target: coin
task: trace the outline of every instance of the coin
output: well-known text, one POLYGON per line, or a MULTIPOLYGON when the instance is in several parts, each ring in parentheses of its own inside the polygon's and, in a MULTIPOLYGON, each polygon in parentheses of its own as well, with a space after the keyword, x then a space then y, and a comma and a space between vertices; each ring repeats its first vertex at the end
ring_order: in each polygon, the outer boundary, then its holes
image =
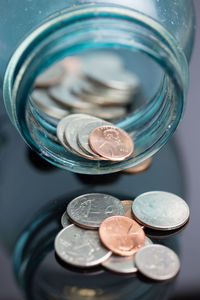
POLYGON ((129 157, 133 153, 134 145, 134 144, 131 138, 128 134, 128 133, 123 130, 122 129, 115 126, 108 125, 104 125, 97 128, 93 130, 89 136, 89 144, 92 150, 99 155, 109 160, 116 161, 121 161, 129 157))
POLYGON ((150 167, 152 163, 152 157, 151 157, 147 159, 137 165, 127 169, 123 170, 124 173, 132 174, 139 173, 144 171, 150 167))
POLYGON ((59 120, 69 114, 69 111, 65 108, 64 108, 51 99, 47 93, 46 90, 42 89, 34 89, 31 95, 31 98, 37 107, 50 117, 52 117, 59 120))
POLYGON ((170 230, 178 228, 184 225, 188 221, 190 213, 189 208, 186 202, 181 198, 174 194, 166 192, 160 191, 152 191, 139 195, 133 202, 132 209, 134 216, 137 220, 140 223, 147 227, 158 230, 170 230))
POLYGON ((99 231, 100 238, 103 244, 114 253, 123 256, 127 256, 134 255, 140 247, 144 246, 145 239, 145 235, 143 230, 139 224, 127 217, 121 216, 113 216, 108 218, 107 218, 102 222, 100 226, 99 231))
POLYGON ((133 201, 131 200, 124 200, 122 201, 121 201, 124 206, 125 210, 124 216, 129 218, 132 219, 133 219, 132 206, 133 201))
POLYGON ((106 218, 111 216, 124 215, 124 209, 123 205, 120 200, 110 195, 98 193, 92 193, 90 194, 85 194, 78 197, 74 199, 68 204, 67 209, 67 213, 71 220, 77 224, 82 227, 94 229, 99 227, 102 221, 106 218))
POLYGON ((103 120, 111 121, 119 119, 125 116, 126 114, 126 108, 122 107, 118 107, 112 106, 114 107, 106 107, 108 108, 102 107, 90 109, 83 109, 85 110, 77 109, 73 109, 74 114, 75 113, 79 113, 84 112, 88 114, 89 115, 96 116, 94 117, 105 119, 103 120))
POLYGON ((46 88, 60 83, 66 73, 64 68, 60 62, 54 64, 45 70, 40 74, 37 77, 34 84, 36 88, 46 88))
POLYGON ((77 267, 91 267, 99 264, 106 260, 112 253, 103 247, 100 242, 98 234, 96 231, 82 229, 72 224, 65 228, 60 231, 56 237, 54 246, 57 254, 62 260, 69 264, 73 265, 77 267))
POLYGON ((138 269, 142 274, 154 280, 168 280, 172 278, 177 274, 180 269, 180 262, 178 257, 174 251, 167 247, 162 245, 156 244, 152 245, 150 245, 146 247, 141 248, 136 254, 135 258, 135 262, 138 269))
POLYGON ((65 211, 62 216, 61 219, 61 224, 63 227, 63 228, 68 226, 71 225, 71 221, 70 223, 69 219, 67 215, 67 212, 65 211))
POLYGON ((111 124, 103 120, 99 119, 95 118, 97 119, 94 119, 88 120, 87 124, 84 124, 80 129, 77 136, 78 143, 83 150, 92 155, 97 156, 99 156, 94 152, 93 152, 89 145, 89 136, 92 131, 96 128, 100 126, 108 124, 108 125, 112 125, 111 124))
POLYGON ((74 152, 79 155, 88 159, 98 160, 101 159, 98 155, 94 154, 96 155, 89 154, 82 150, 77 141, 77 138, 79 130, 81 127, 81 126, 85 125, 88 121, 92 119, 92 117, 90 116, 78 114, 73 114, 68 123, 65 127, 65 138, 67 143, 73 151, 74 152))
MULTIPOLYGON (((48 89, 48 92, 51 97, 56 101, 57 101, 63 105, 64 105, 71 108, 86 109, 95 108, 96 106, 95 104, 84 101, 79 98, 70 92, 70 85, 73 83, 68 83, 69 86, 67 86, 68 78, 65 85, 64 83, 54 86, 48 89)), ((73 79, 74 81, 73 85, 74 84, 76 79, 73 79)))
MULTIPOLYGON (((112 254, 106 261, 101 264, 107 269, 114 272, 121 274, 128 274, 137 272, 137 268, 135 264, 135 258, 134 256, 130 256, 124 257, 118 255, 112 254)), ((152 244, 152 242, 149 238, 145 237, 145 243, 144 247, 152 244)))

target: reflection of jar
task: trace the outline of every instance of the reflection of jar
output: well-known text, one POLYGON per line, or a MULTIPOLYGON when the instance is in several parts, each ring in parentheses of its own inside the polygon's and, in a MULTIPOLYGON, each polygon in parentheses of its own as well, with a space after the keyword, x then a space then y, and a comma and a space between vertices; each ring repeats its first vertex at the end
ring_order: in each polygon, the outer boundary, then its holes
POLYGON ((33 1, 24 0, 16 5, 12 2, 6 3, 1 11, 1 20, 4 25, 0 30, 1 41, 0 60, 2 77, 6 69, 3 88, 6 107, 11 119, 29 145, 42 156, 55 165, 81 173, 101 174, 118 171, 136 164, 158 151, 174 132, 181 118, 184 106, 188 82, 188 68, 187 61, 190 57, 193 39, 194 19, 192 1, 174 1, 157 0, 136 1, 106 0, 103 5, 101 0, 69 1, 33 1), (40 72, 56 61, 67 56, 79 55, 105 49, 110 51, 117 52, 123 59, 128 69, 133 71, 139 78, 145 101, 124 119, 120 120, 116 124, 132 134, 135 145, 133 156, 122 162, 112 162, 88 160, 69 153, 63 150, 46 132, 46 128, 50 128, 51 132, 55 132, 54 125, 34 119, 30 112, 29 94, 35 78, 40 72), (12 55, 11 59, 7 67, 8 58, 12 55), (18 47, 14 53, 17 43, 18 47))

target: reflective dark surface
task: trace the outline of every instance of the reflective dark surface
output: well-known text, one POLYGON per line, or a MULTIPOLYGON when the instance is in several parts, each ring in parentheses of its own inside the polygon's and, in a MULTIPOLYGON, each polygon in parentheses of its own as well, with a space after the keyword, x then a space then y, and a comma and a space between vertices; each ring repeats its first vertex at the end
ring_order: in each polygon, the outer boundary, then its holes
MULTIPOLYGON (((0 223, 1 252, 0 259, 1 266, 0 277, 0 300, 19 300, 25 299, 19 291, 12 276, 11 258, 13 255, 14 269, 19 285, 28 294, 27 299, 144 299, 163 299, 180 300, 189 299, 193 300, 200 299, 200 292, 199 285, 200 271, 199 210, 200 179, 199 172, 200 163, 199 154, 199 111, 200 106, 199 97, 200 51, 200 34, 197 30, 197 37, 191 64, 191 81, 187 107, 185 115, 176 135, 175 140, 171 142, 155 156, 151 168, 144 173, 135 175, 117 174, 98 176, 78 175, 63 171, 51 166, 26 147, 19 135, 10 123, 2 106, 0 112, 0 210, 1 214, 0 223), (167 238, 162 232, 145 231, 156 242, 166 244, 177 252, 181 260, 181 270, 176 279, 170 282, 158 284, 152 282, 141 276, 121 276, 108 272, 101 268, 92 269, 89 273, 80 273, 75 269, 69 267, 65 268, 54 254, 53 247, 54 237, 61 227, 60 218, 66 205, 73 197, 86 192, 100 192, 109 193, 123 199, 132 199, 139 194, 151 190, 163 190, 176 193, 184 198, 188 203, 191 209, 191 217, 189 223, 177 233, 173 231, 167 238)), ((196 2, 196 15, 200 14, 200 4, 196 2)))

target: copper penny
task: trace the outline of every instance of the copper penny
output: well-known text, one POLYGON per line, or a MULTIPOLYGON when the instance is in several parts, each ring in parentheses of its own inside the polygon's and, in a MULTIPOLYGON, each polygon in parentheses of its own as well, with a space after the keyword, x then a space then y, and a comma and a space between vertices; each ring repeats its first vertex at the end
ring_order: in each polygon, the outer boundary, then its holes
POLYGON ((130 168, 123 170, 124 173, 133 174, 139 173, 144 171, 149 168, 152 163, 152 157, 150 157, 139 164, 130 168))
POLYGON ((125 211, 124 216, 130 218, 130 219, 134 219, 132 211, 132 207, 133 201, 131 200, 125 200, 121 201, 124 206, 125 211))
POLYGON ((131 138, 128 134, 128 133, 123 130, 122 129, 115 126, 109 125, 104 125, 94 129, 90 134, 89 137, 89 144, 92 150, 96 153, 105 158, 109 160, 116 161, 121 161, 129 157, 133 152, 134 148, 134 144, 131 138))
POLYGON ((109 249, 114 253, 123 256, 130 256, 135 254, 138 250, 140 248, 144 245, 145 241, 145 235, 143 229, 133 220, 127 217, 123 216, 113 216, 105 219, 101 224, 99 230, 99 234, 101 242, 109 249))

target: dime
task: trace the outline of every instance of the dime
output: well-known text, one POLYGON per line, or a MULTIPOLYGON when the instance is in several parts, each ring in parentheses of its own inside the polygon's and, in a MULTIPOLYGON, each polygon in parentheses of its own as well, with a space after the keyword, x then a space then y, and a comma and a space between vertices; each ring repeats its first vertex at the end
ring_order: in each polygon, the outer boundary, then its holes
POLYGON ((67 212, 65 211, 62 216, 61 219, 61 224, 63 227, 63 228, 68 226, 71 225, 71 221, 70 223, 69 219, 67 215, 67 212))
POLYGON ((45 89, 35 89, 34 90, 31 95, 31 98, 37 107, 50 117, 52 117, 58 120, 59 120, 69 114, 69 111, 65 108, 58 104, 50 98, 45 89))
POLYGON ((124 216, 129 218, 132 219, 133 219, 132 206, 133 201, 131 200, 124 200, 122 201, 121 201, 124 206, 125 210, 124 216))
POLYGON ((112 106, 114 107, 106 107, 108 108, 102 107, 90 109, 83 109, 85 110, 77 109, 73 109, 74 114, 75 113, 79 113, 84 112, 88 114, 89 115, 95 116, 95 117, 104 119, 105 120, 110 121, 119 119, 125 116, 126 114, 126 108, 122 107, 118 107, 112 106))
MULTIPOLYGON (((70 92, 70 88, 72 83, 68 83, 69 86, 67 86, 68 78, 65 85, 64 83, 50 88, 48 90, 49 95, 56 101, 57 101, 63 105, 64 105, 71 108, 85 109, 89 109, 94 108, 97 106, 95 104, 84 101, 79 98, 70 92)), ((74 85, 76 79, 72 79, 70 80, 74 80, 74 85)))
POLYGON ((138 222, 142 224, 147 227, 158 230, 169 230, 176 229, 184 225, 188 221, 190 213, 189 208, 186 202, 181 198, 174 194, 166 192, 160 191, 152 191, 140 195, 133 201, 132 210, 134 215, 138 222))
POLYGON ((78 197, 74 199, 68 204, 67 209, 67 213, 71 220, 81 227, 94 229, 98 228, 103 220, 111 216, 124 215, 124 208, 120 200, 110 195, 98 193, 92 193, 90 194, 85 194, 78 197))
POLYGON ((128 133, 121 129, 115 126, 108 125, 104 125, 97 128, 92 131, 89 137, 89 144, 92 150, 99 155, 109 160, 116 161, 121 161, 129 157, 133 153, 134 145, 134 144, 131 138, 128 134, 128 133))
POLYGON ((54 64, 48 68, 40 74, 37 77, 34 84, 35 84, 35 87, 42 88, 46 88, 60 83, 66 73, 64 68, 61 63, 62 62, 57 62, 59 63, 54 64))
POLYGON ((112 253, 103 247, 100 242, 98 234, 96 231, 82 229, 72 224, 65 228, 60 231, 56 237, 54 246, 57 254, 62 260, 68 263, 77 267, 91 267, 99 264, 109 258, 112 253))
POLYGON ((97 155, 95 154, 96 155, 89 154, 82 150, 79 145, 77 141, 77 137, 78 135, 79 129, 83 126, 89 121, 93 119, 93 117, 85 115, 75 114, 71 116, 70 122, 66 125, 65 130, 65 134, 66 142, 75 153, 86 158, 95 160, 96 159, 98 160, 102 158, 97 155))
MULTIPOLYGON (((101 264, 107 269, 114 272, 122 274, 128 274, 137 272, 137 268, 135 264, 135 257, 133 256, 123 257, 118 255, 112 254, 106 261, 101 264)), ((149 238, 145 237, 145 243, 144 247, 152 244, 152 242, 149 238)))
POLYGON ((155 245, 150 245, 146 247, 141 248, 136 254, 135 258, 135 262, 138 269, 142 274, 154 280, 168 280, 174 277, 178 272, 180 268, 180 262, 178 257, 174 251, 167 247, 162 245, 154 244, 155 245))
POLYGON ((151 157, 147 159, 137 165, 127 169, 123 170, 124 173, 132 174, 139 173, 144 171, 150 167, 152 163, 152 157, 151 157))
POLYGON ((87 124, 84 124, 80 129, 77 136, 78 143, 83 150, 90 154, 94 156, 99 156, 94 152, 93 152, 89 145, 89 136, 92 131, 96 128, 103 125, 111 125, 111 124, 103 120, 99 119, 95 118, 97 119, 94 119, 88 120, 87 124))
POLYGON ((145 235, 143 230, 139 224, 127 217, 121 216, 113 216, 106 219, 102 222, 100 226, 99 231, 100 238, 103 244, 114 253, 123 256, 127 256, 134 255, 140 247, 144 246, 145 239, 145 235))
MULTIPOLYGON (((72 115, 70 115, 60 120, 60 121, 57 126, 57 137, 59 141, 64 148, 70 152, 75 154, 76 152, 71 149, 69 145, 68 145, 66 140, 65 137, 65 129, 66 127, 71 121, 74 117, 73 113, 72 115)), ((79 114, 80 117, 85 115, 83 115, 83 114, 79 114)), ((76 115, 77 117, 77 114, 76 115)))

